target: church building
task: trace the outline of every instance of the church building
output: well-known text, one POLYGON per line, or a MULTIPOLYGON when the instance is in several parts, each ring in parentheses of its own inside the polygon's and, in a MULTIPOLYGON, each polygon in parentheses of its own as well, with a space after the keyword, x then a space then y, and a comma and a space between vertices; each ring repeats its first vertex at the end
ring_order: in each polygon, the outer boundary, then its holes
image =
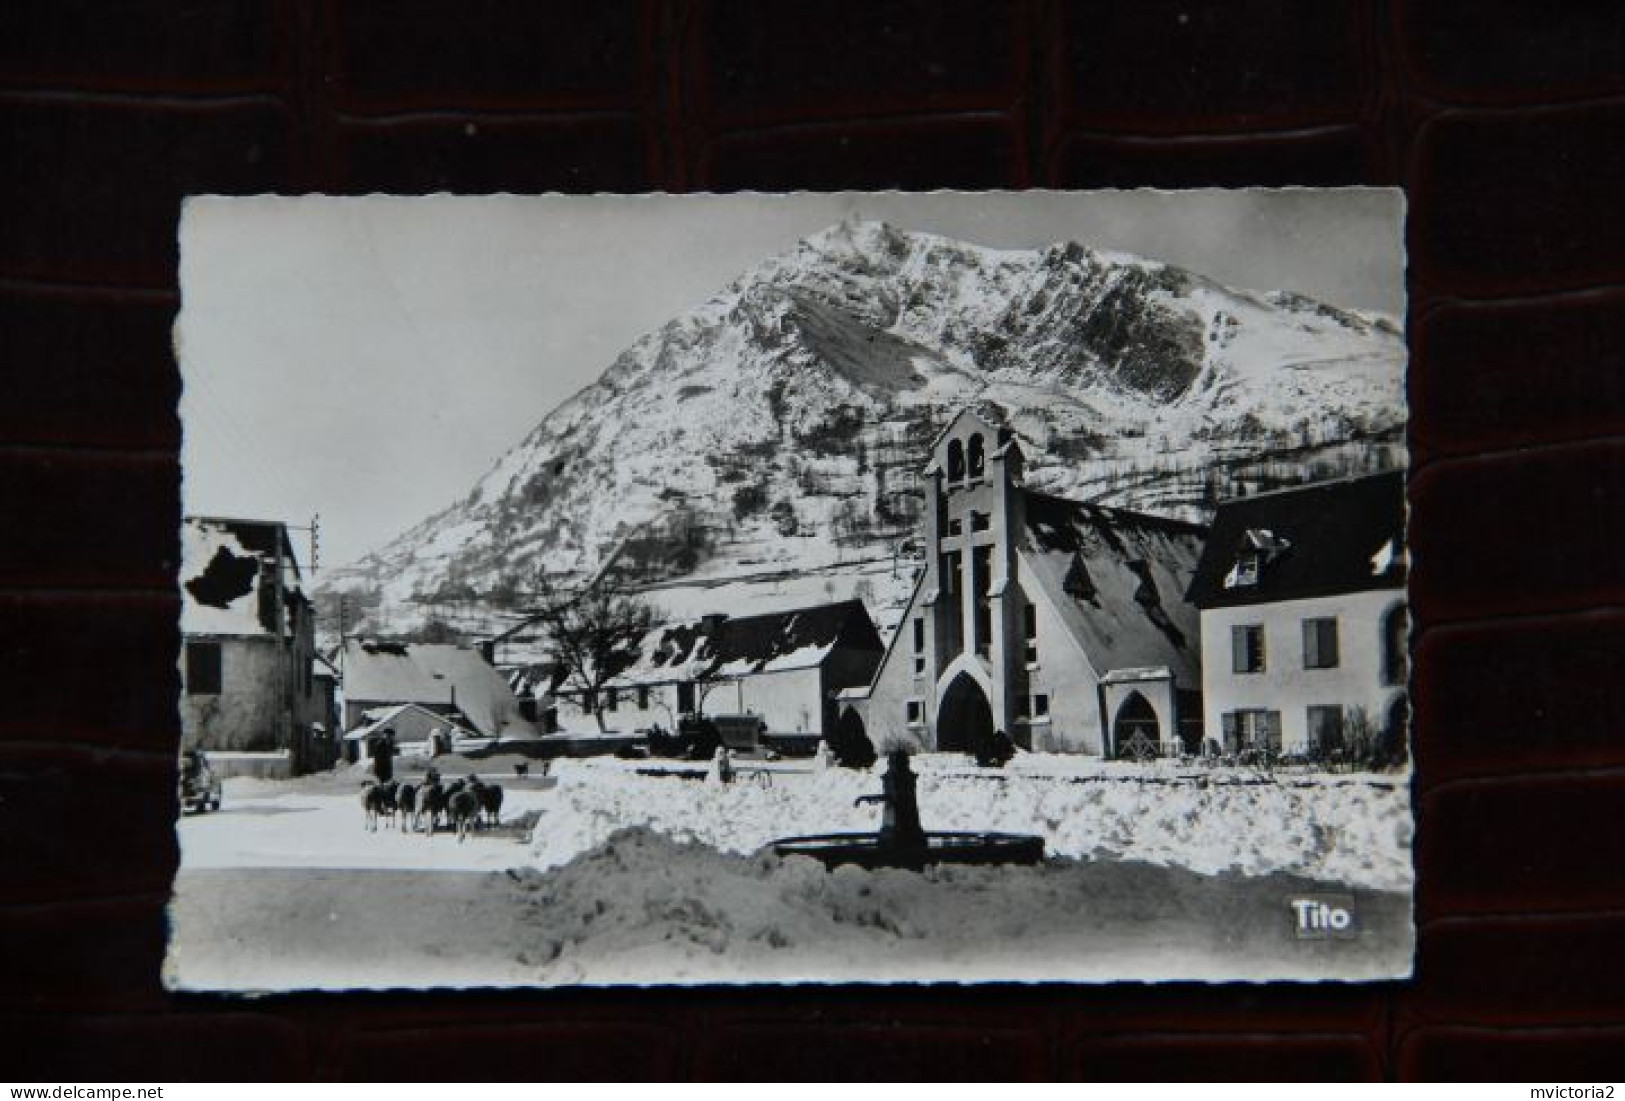
POLYGON ((840 695, 842 736, 861 734, 879 751, 895 746, 944 751, 967 750, 996 729, 1024 748, 1040 751, 1141 757, 1199 750, 1202 733, 1199 613, 1184 599, 1202 550, 1205 529, 1198 525, 1059 498, 1023 488, 1023 455, 1012 435, 969 409, 960 413, 934 441, 925 474, 927 497, 922 532, 924 565, 902 621, 870 686, 840 695))

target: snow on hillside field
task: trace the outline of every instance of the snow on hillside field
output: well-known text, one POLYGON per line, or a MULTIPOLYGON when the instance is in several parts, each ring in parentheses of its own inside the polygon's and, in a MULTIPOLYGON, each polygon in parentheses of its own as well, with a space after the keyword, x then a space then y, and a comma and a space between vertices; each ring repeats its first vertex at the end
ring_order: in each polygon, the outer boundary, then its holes
POLYGON ((1017 433, 1027 454, 1030 484, 1048 492, 1201 520, 1219 492, 1364 469, 1384 446, 1398 449, 1403 416, 1404 341, 1393 323, 1290 294, 1242 291, 1160 262, 1061 243, 1041 250, 1000 251, 876 223, 842 223, 758 265, 704 302, 635 342, 590 386, 552 411, 464 497, 365 559, 328 575, 327 588, 371 590, 382 604, 370 628, 406 627, 429 605, 510 596, 534 568, 586 577, 617 551, 634 578, 658 580, 831 570, 835 600, 855 595, 853 575, 888 555, 913 531, 922 507, 917 474, 933 432, 966 403, 988 404, 1017 433))
MULTIPOLYGON (((921 818, 928 830, 1034 833, 1044 837, 1048 854, 1062 858, 1133 860, 1212 874, 1229 871, 1251 876, 1285 872, 1375 890, 1408 890, 1413 882, 1408 781, 1390 776, 1283 776, 1267 779, 1241 770, 1151 769, 1028 754, 1010 774, 964 767, 962 756, 917 757, 921 818)), ((782 835, 876 830, 880 814, 872 807, 853 807, 855 797, 880 792, 879 774, 838 769, 813 773, 768 768, 725 786, 674 776, 639 775, 637 769, 671 771, 670 763, 593 760, 556 764, 557 786, 544 802, 531 844, 531 860, 538 869, 556 868, 604 842, 618 830, 631 825, 726 852, 749 855, 782 835)))

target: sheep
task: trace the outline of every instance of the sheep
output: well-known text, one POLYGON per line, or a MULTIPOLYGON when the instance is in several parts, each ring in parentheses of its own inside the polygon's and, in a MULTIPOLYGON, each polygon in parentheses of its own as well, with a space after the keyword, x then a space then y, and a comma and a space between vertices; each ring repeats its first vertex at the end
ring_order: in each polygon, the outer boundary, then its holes
POLYGON ((448 797, 444 788, 437 779, 424 784, 419 791, 417 805, 419 816, 427 821, 426 834, 431 837, 436 830, 441 816, 446 810, 448 797))
POLYGON ((465 840, 469 830, 475 823, 480 811, 480 801, 478 795, 469 787, 465 787, 450 797, 448 802, 449 814, 452 824, 456 831, 459 843, 465 840))
POLYGON ((398 790, 396 800, 398 816, 397 821, 397 828, 405 832, 409 832, 417 829, 417 807, 418 789, 408 783, 402 783, 398 790))
POLYGON ((379 817, 386 817, 393 820, 396 812, 397 782, 392 781, 380 784, 369 781, 363 785, 362 802, 364 813, 364 823, 367 830, 376 833, 379 817))
POLYGON ((500 813, 503 802, 504 794, 502 787, 496 784, 482 784, 476 790, 483 810, 486 816, 488 824, 494 827, 500 825, 500 813))

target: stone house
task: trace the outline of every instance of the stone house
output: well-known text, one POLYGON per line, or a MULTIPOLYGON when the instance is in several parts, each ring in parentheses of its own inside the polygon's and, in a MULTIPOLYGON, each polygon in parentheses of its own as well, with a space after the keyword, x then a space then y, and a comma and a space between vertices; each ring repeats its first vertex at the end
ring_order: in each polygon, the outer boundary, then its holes
MULTIPOLYGON (((882 657, 883 641, 861 601, 850 600, 821 606, 740 617, 714 615, 695 621, 660 625, 647 633, 636 660, 607 684, 602 701, 606 726, 623 731, 643 730, 657 723, 670 731, 684 715, 756 715, 768 734, 811 740, 828 735, 836 719, 835 697, 842 689, 867 683, 882 657)), ((565 686, 556 688, 561 722, 569 729, 595 730, 590 701, 565 686)))
POLYGON ((487 738, 533 739, 541 733, 522 713, 519 702, 504 676, 475 648, 446 644, 405 643, 348 639, 342 651, 344 694, 344 724, 347 732, 364 723, 367 712, 402 704, 417 704, 487 738))
POLYGON ((299 567, 283 522, 187 516, 182 524, 181 603, 181 696, 182 748, 199 748, 221 754, 257 754, 283 758, 270 772, 303 772, 331 764, 334 744, 328 730, 317 731, 327 718, 312 668, 316 659, 313 606, 303 590, 299 567))

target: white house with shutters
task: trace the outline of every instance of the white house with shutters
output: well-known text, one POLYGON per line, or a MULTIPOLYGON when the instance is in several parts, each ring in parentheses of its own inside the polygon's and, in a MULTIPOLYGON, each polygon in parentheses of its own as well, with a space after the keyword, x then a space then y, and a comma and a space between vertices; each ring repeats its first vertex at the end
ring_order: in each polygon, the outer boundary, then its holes
POLYGON ((1405 509, 1404 472, 1397 471, 1240 498, 1220 504, 1187 598, 1200 610, 1207 741, 1226 752, 1266 748, 1282 754, 1334 753, 1363 731, 1379 739, 1390 759, 1402 756, 1408 716, 1405 509))

